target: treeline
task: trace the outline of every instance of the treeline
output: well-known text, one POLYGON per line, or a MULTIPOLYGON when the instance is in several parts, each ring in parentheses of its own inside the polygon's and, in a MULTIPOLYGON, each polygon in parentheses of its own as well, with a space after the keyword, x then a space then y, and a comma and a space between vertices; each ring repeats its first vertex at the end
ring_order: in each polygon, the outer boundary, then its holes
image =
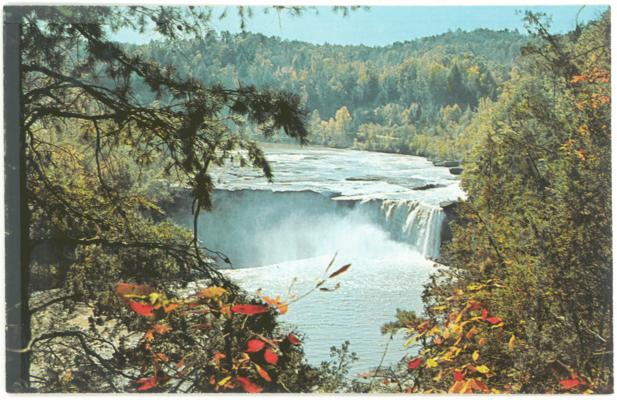
MULTIPOLYGON (((247 85, 291 92, 300 95, 308 113, 309 142, 331 146, 452 157, 461 156, 461 151, 454 146, 455 139, 462 134, 482 102, 495 100, 500 92, 500 84, 509 79, 516 59, 528 38, 515 31, 479 29, 471 32, 458 31, 381 47, 327 45, 316 45, 250 33, 236 34, 210 32, 203 37, 189 41, 156 42, 134 49, 164 64, 173 65, 181 75, 197 79, 209 84, 222 84, 225 88, 247 85)), ((287 140, 276 135, 272 140, 287 140)), ((246 131, 249 135, 253 132, 250 126, 246 131)))

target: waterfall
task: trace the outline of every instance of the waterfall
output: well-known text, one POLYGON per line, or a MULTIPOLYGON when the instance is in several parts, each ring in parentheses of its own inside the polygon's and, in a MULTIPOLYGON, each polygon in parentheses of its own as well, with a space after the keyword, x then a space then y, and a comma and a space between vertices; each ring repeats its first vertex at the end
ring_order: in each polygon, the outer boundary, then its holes
POLYGON ((436 259, 439 255, 441 240, 441 232, 445 217, 445 213, 441 207, 426 204, 413 200, 368 200, 363 203, 372 208, 371 216, 397 240, 403 241, 428 258, 436 259))
MULTIPOLYGON (((391 241, 403 242, 426 258, 435 259, 440 255, 441 231, 446 217, 443 208, 415 200, 372 199, 343 198, 329 193, 323 194, 310 191, 276 192, 265 190, 216 190, 213 196, 213 212, 203 214, 199 220, 198 228, 199 238, 211 248, 223 251, 237 267, 269 265, 274 263, 320 256, 336 252, 359 255, 368 257, 392 252, 391 241)), ((191 201, 188 196, 181 196, 170 215, 177 222, 188 227, 192 227, 191 201)))

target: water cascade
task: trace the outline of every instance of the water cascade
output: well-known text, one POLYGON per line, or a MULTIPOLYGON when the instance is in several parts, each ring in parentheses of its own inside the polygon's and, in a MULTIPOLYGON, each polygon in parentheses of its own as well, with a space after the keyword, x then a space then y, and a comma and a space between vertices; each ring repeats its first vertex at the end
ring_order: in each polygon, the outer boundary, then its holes
MULTIPOLYGON (((337 200, 336 194, 323 194, 310 191, 288 192, 275 192, 263 190, 243 190, 235 191, 219 190, 214 193, 214 208, 212 213, 205 213, 201 216, 199 226, 199 238, 210 246, 227 254, 236 267, 251 267, 330 254, 343 251, 372 257, 387 250, 387 242, 392 240, 404 243, 427 258, 435 259, 439 254, 441 231, 446 216, 441 207, 426 204, 413 200, 337 200)), ((189 227, 192 222, 189 205, 186 201, 176 209, 173 217, 189 227)))
POLYGON ((441 207, 422 203, 415 200, 371 200, 363 204, 372 204, 377 203, 379 206, 379 211, 378 218, 380 225, 390 233, 394 239, 408 243, 412 248, 419 252, 425 257, 433 259, 438 258, 441 242, 441 233, 445 219, 445 213, 441 207))

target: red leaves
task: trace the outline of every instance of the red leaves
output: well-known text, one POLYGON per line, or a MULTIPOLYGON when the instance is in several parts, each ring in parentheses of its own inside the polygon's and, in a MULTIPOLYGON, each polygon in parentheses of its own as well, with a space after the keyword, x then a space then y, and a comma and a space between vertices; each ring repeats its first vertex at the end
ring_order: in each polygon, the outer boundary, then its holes
POLYGON ((247 342, 247 347, 246 352, 251 353, 260 351, 265 346, 264 342, 258 339, 252 339, 247 342))
POLYGON ((277 354, 273 352, 270 348, 267 348, 264 353, 264 358, 266 362, 270 364, 275 365, 277 364, 279 358, 277 354))
POLYGON ((488 317, 489 313, 487 309, 482 309, 481 316, 482 320, 485 321, 489 322, 491 325, 495 325, 501 323, 502 321, 502 319, 501 318, 496 316, 490 317, 488 317))
POLYGON ((237 377, 236 380, 243 388, 244 391, 248 393, 259 393, 263 391, 263 389, 252 382, 247 378, 243 377, 237 377))
POLYGON ((293 345, 296 345, 300 344, 300 341, 294 334, 290 333, 287 337, 288 341, 293 345))
POLYGON ((241 304, 235 305, 231 308, 232 313, 247 315, 253 315, 263 313, 268 311, 268 307, 262 305, 241 304))
POLYGON ((157 386, 157 378, 154 376, 137 380, 137 384, 141 385, 136 389, 139 391, 145 391, 157 386))
POLYGON ((577 379, 567 379, 563 380, 559 380, 561 381, 559 382, 562 387, 567 390, 571 389, 583 384, 583 382, 577 379))
POLYGON ((147 317, 153 316, 153 309, 154 309, 152 305, 148 304, 139 303, 139 302, 130 301, 128 304, 133 311, 142 316, 147 317))
POLYGON ((422 363, 422 358, 416 358, 416 359, 409 361, 408 366, 409 369, 415 369, 419 367, 422 363))
POLYGON ((462 372, 460 371, 455 371, 454 374, 454 380, 457 382, 462 381, 464 378, 464 376, 462 372))

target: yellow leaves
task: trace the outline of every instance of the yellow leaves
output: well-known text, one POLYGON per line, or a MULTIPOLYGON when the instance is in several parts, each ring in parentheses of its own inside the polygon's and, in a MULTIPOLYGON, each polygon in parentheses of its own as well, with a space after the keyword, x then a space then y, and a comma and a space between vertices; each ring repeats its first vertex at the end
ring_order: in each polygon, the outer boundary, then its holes
POLYGON ((217 383, 219 387, 220 386, 223 386, 228 382, 230 381, 232 377, 230 376, 228 376, 222 379, 217 383))
POLYGON ((467 70, 468 75, 471 77, 475 76, 480 74, 480 70, 478 66, 476 65, 471 65, 467 70))
POLYGON ((480 356, 480 352, 477 350, 475 351, 474 351, 472 355, 472 359, 474 362, 478 360, 480 356))
POLYGON ((508 345, 508 349, 513 352, 517 344, 517 340, 515 335, 513 334, 509 340, 508 345))
POLYGON ((586 124, 582 124, 584 125, 579 126, 577 130, 578 132, 581 136, 587 136, 589 133, 589 128, 586 124))
POLYGON ((160 298, 161 300, 161 294, 156 292, 153 292, 149 294, 148 297, 150 304, 155 305, 160 298))
POLYGON ((485 285, 477 283, 472 283, 467 286, 467 290, 472 291, 477 291, 484 288, 485 286, 485 285))
POLYGON ((438 366, 438 362, 436 358, 431 358, 427 360, 426 364, 428 368, 434 368, 438 366))
POLYGON ((408 347, 415 343, 419 337, 423 336, 421 335, 413 335, 412 337, 405 342, 404 346, 407 347, 408 347))
POLYGON ((61 379, 63 383, 68 383, 72 380, 73 376, 73 374, 72 370, 68 369, 63 375, 61 379))
POLYGON ((447 306, 445 305, 438 305, 440 306, 436 306, 432 307, 432 310, 435 311, 442 311, 447 309, 447 306))
POLYGON ((202 298, 211 299, 220 297, 228 292, 223 288, 222 287, 212 286, 201 290, 198 294, 198 297, 202 298))
POLYGON ((476 367, 475 367, 477 371, 481 373, 486 375, 487 374, 491 371, 490 370, 486 365, 481 365, 476 367))

